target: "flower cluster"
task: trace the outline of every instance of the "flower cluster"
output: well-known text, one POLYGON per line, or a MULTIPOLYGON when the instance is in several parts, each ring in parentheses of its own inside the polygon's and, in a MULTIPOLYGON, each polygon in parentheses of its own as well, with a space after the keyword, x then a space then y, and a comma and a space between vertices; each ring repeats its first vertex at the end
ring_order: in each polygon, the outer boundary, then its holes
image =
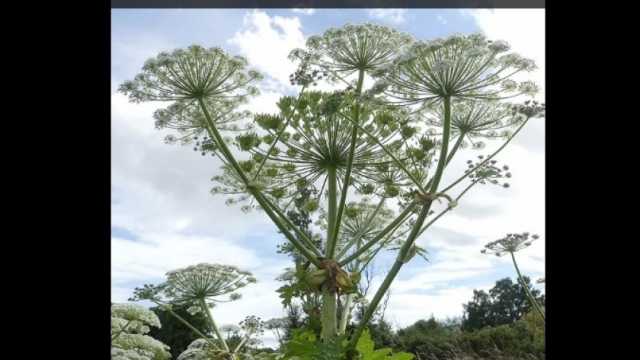
POLYGON ((140 334, 132 334, 124 333, 112 340, 112 347, 111 352, 112 360, 167 360, 171 358, 171 354, 169 352, 169 347, 161 342, 149 336, 140 334))
POLYGON ((325 71, 315 70, 311 70, 311 71, 306 68, 309 66, 302 66, 291 75, 290 74, 289 80, 291 85, 307 86, 310 84, 316 86, 318 81, 328 76, 328 73, 325 71))
POLYGON ((527 100, 521 105, 513 105, 511 109, 513 115, 520 114, 528 118, 540 117, 544 117, 545 113, 545 104, 541 104, 534 100, 527 100))
MULTIPOLYGON (((175 143, 179 143, 183 145, 190 144, 202 137, 206 138, 208 136, 206 119, 201 109, 195 106, 189 106, 187 102, 182 101, 173 103, 167 107, 154 112, 155 123, 156 129, 167 129, 174 130, 178 133, 165 136, 165 142, 170 144, 175 143)), ((235 111, 240 104, 240 101, 221 99, 205 99, 203 103, 209 113, 215 127, 220 131, 233 132, 246 131, 251 129, 251 125, 242 124, 242 120, 250 116, 249 111, 235 111)), ((208 148, 197 143, 195 144, 203 152, 215 151, 218 147, 214 145, 208 148)))
POLYGON ((187 307, 187 311, 193 315, 204 310, 202 306, 203 301, 210 308, 217 303, 237 300, 241 297, 239 293, 235 293, 238 289, 257 281, 250 272, 241 270, 234 266, 203 263, 172 271, 167 273, 167 281, 159 285, 152 285, 146 284, 142 287, 134 289, 134 296, 128 300, 132 301, 149 300, 169 308, 174 305, 187 307), (227 300, 220 297, 228 295, 227 300))
POLYGON ((124 82, 119 89, 133 101, 137 102, 148 101, 189 101, 208 98, 224 100, 242 98, 257 93, 257 88, 248 85, 262 78, 260 74, 253 70, 246 70, 247 62, 243 57, 232 57, 219 48, 206 49, 200 46, 193 45, 185 49, 177 49, 170 53, 162 52, 157 57, 149 59, 144 65, 141 72, 131 81, 124 82))
POLYGON ((413 40, 411 36, 383 26, 367 23, 359 25, 346 25, 340 28, 329 28, 322 36, 310 36, 306 43, 306 49, 294 49, 290 55, 290 59, 300 61, 302 66, 314 65, 329 72, 330 79, 335 81, 338 76, 344 76, 360 70, 375 74, 392 62, 398 49, 409 44, 413 40))
MULTIPOLYGON (((240 162, 240 166, 249 178, 254 180, 252 185, 261 190, 276 203, 292 204, 299 191, 306 189, 320 197, 324 194, 329 169, 335 169, 338 178, 343 179, 351 145, 352 113, 353 95, 345 92, 332 93, 306 92, 298 100, 292 97, 283 97, 278 104, 280 114, 257 114, 254 118, 256 128, 267 134, 261 135, 253 131, 236 136, 236 145, 240 150, 249 154, 249 159, 240 162)), ((406 174, 399 169, 389 153, 393 155, 407 167, 413 167, 418 178, 421 170, 430 165, 434 143, 418 136, 420 129, 414 125, 416 120, 405 110, 384 106, 369 106, 361 110, 358 122, 360 129, 355 146, 351 178, 353 185, 365 194, 375 194, 387 197, 396 197, 402 188, 411 184, 406 174)), ((229 166, 225 166, 222 174, 213 178, 218 184, 211 192, 234 196, 228 203, 235 203, 248 199, 247 190, 240 176, 229 166)), ((313 205, 321 202, 319 198, 311 198, 309 202, 309 213, 318 208, 313 205)))
POLYGON ((420 103, 428 101, 438 101, 446 97, 470 99, 494 100, 523 95, 532 95, 538 90, 534 83, 527 81, 519 84, 510 78, 522 71, 531 71, 536 68, 534 62, 514 53, 508 53, 509 47, 505 41, 489 41, 481 34, 453 35, 445 39, 436 39, 432 41, 418 41, 407 47, 388 69, 385 79, 389 86, 386 94, 403 103, 420 103))
MULTIPOLYGON (((471 160, 467 160, 468 169, 464 171, 467 173, 472 172, 469 176, 470 179, 481 184, 488 184, 500 185, 502 180, 505 178, 509 179, 513 176, 509 170, 509 165, 504 165, 499 167, 496 160, 484 161, 484 155, 478 155, 479 161, 475 163, 471 160)), ((504 188, 510 187, 509 183, 505 181, 501 183, 504 188)))
POLYGON ((246 337, 258 336, 263 334, 265 325, 261 318, 253 315, 247 317, 239 323, 240 327, 244 332, 246 337))
POLYGON ((223 350, 216 347, 212 346, 210 342, 204 339, 196 339, 188 346, 186 350, 181 353, 177 358, 177 360, 200 360, 223 359, 231 359, 230 355, 223 350))
POLYGON ((510 233, 500 239, 491 242, 485 245, 485 249, 481 250, 482 254, 491 253, 500 256, 506 253, 514 253, 531 245, 533 241, 539 239, 538 235, 534 234, 530 236, 529 232, 525 232, 520 234, 514 234, 510 233))
POLYGON ((202 263, 200 264, 168 272, 165 291, 166 295, 171 298, 173 303, 180 304, 192 304, 199 301, 204 301, 208 299, 215 301, 220 301, 219 297, 226 295, 231 294, 229 300, 235 300, 239 298, 238 295, 233 296, 233 292, 251 283, 257 282, 250 272, 240 270, 236 267, 227 265, 202 263))
MULTIPOLYGON (((493 101, 484 101, 464 100, 453 102, 451 110, 451 137, 458 136, 469 139, 476 148, 480 147, 473 139, 480 138, 497 138, 501 137, 506 138, 512 135, 511 129, 520 124, 527 119, 526 115, 514 110, 518 108, 514 105, 493 101)), ((440 107, 427 106, 419 113, 421 117, 427 124, 439 129, 443 129, 444 110, 440 107)), ((439 132, 433 132, 432 135, 437 135, 439 132)))
POLYGON ((160 320, 154 312, 139 305, 135 304, 113 304, 111 308, 111 315, 112 333, 124 332, 144 334, 149 332, 149 326, 160 328, 161 326, 160 320))

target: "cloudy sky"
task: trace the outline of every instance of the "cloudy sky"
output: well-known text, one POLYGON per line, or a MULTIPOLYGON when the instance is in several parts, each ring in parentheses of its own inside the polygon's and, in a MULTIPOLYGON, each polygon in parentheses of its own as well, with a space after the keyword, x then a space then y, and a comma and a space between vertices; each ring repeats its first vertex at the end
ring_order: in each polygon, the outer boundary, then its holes
MULTIPOLYGON (((544 10, 461 10, 421 9, 257 10, 239 9, 147 10, 112 10, 112 151, 112 201, 112 302, 126 302, 133 288, 142 284, 161 282, 166 271, 202 262, 233 264, 253 272, 259 283, 244 288, 241 301, 220 306, 214 314, 220 324, 235 323, 252 314, 266 319, 285 315, 275 291, 280 285, 275 279, 289 263, 287 258, 275 252, 280 239, 273 224, 261 213, 243 214, 238 207, 226 207, 223 198, 210 195, 211 177, 218 173, 219 163, 215 158, 203 157, 188 147, 165 145, 162 140, 166 133, 154 129, 152 114, 159 104, 132 104, 115 90, 122 81, 133 78, 146 59, 162 51, 195 44, 222 47, 231 53, 245 56, 251 65, 265 74, 260 96, 250 103, 250 110, 262 112, 274 111, 276 102, 281 95, 295 93, 287 78, 296 67, 286 59, 290 49, 303 46, 307 37, 347 23, 372 22, 392 26, 419 39, 429 39, 457 33, 483 32, 491 39, 509 41, 513 50, 536 61, 539 69, 527 76, 544 88, 544 10)), ((515 276, 510 260, 479 254, 483 245, 510 232, 539 233, 544 241, 544 119, 534 119, 497 159, 509 165, 514 175, 509 189, 479 185, 450 213, 419 238, 418 243, 430 252, 430 263, 417 258, 403 268, 392 287, 386 318, 396 326, 406 326, 432 315, 438 318, 461 316, 462 304, 472 299, 472 289, 489 289, 499 278, 515 276)), ((539 241, 518 254, 521 271, 535 279, 544 275, 544 242, 539 241)), ((463 173, 465 160, 478 154, 469 150, 458 154, 458 163, 452 163, 442 183, 448 183, 463 173)), ((374 286, 380 283, 393 258, 393 254, 385 254, 374 266, 374 286)), ((272 333, 264 336, 266 346, 274 343, 272 333)), ((494 145, 490 145, 482 153, 488 153, 494 145)), ((538 97, 544 100, 544 90, 538 97)))

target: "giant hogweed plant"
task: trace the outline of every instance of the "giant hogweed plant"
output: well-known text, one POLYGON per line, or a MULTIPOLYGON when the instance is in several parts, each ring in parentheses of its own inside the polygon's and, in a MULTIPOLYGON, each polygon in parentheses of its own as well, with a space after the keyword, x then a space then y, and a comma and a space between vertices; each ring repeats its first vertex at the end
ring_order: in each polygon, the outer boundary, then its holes
POLYGON ((153 302, 162 310, 167 311, 199 337, 185 352, 181 354, 180 359, 199 359, 211 358, 235 360, 242 358, 244 345, 262 332, 262 323, 260 319, 252 316, 246 318, 240 325, 244 335, 235 347, 230 347, 227 341, 228 337, 223 336, 223 332, 214 319, 211 309, 222 303, 238 300, 242 297, 237 291, 249 284, 257 282, 250 272, 241 270, 234 266, 227 265, 203 263, 171 271, 166 274, 166 281, 158 285, 147 284, 134 290, 134 296, 128 300, 133 301, 139 301, 144 300, 153 302), (173 310, 175 306, 185 308, 191 314, 203 313, 207 321, 209 333, 203 333, 173 310))
POLYGON ((171 105, 155 113, 157 127, 177 129, 178 135, 170 135, 168 141, 194 145, 195 150, 215 156, 222 162, 222 174, 213 178, 218 184, 211 192, 229 195, 229 203, 243 202, 243 210, 258 208, 266 214, 308 266, 304 270, 309 283, 321 299, 322 340, 329 343, 339 335, 338 298, 352 292, 362 265, 378 254, 381 244, 393 243, 398 255, 349 339, 347 347, 352 350, 399 271, 418 251, 416 241, 434 222, 457 206, 463 196, 476 184, 502 184, 504 175, 494 159, 532 118, 543 116, 544 106, 534 103, 519 105, 504 103, 507 99, 534 94, 538 87, 530 81, 518 83, 512 79, 514 75, 535 69, 533 62, 509 51, 509 45, 502 41, 491 41, 478 34, 417 42, 410 36, 382 26, 366 24, 327 30, 323 35, 309 37, 305 49, 294 49, 289 57, 300 64, 290 81, 301 88, 297 96, 284 96, 279 101, 277 114, 248 114, 236 108, 257 92, 258 73, 247 69, 246 60, 228 55, 218 48, 207 49, 195 46, 160 55, 148 61, 134 80, 125 82, 119 89, 133 101, 166 101, 171 105), (450 184, 441 184, 445 171, 459 149, 469 144, 477 148, 483 147, 479 138, 502 139, 503 143, 493 152, 470 163, 467 171, 450 184), (304 207, 323 224, 323 236, 314 239, 286 216, 298 193, 303 191, 311 194, 304 207), (364 196, 375 206, 356 231, 348 223, 353 220, 349 204, 360 202, 364 196), (341 89, 333 92, 312 91, 314 84, 325 79, 341 89), (447 205, 435 213, 434 202, 441 201, 447 205), (377 79, 372 86, 365 87, 366 78, 377 79))

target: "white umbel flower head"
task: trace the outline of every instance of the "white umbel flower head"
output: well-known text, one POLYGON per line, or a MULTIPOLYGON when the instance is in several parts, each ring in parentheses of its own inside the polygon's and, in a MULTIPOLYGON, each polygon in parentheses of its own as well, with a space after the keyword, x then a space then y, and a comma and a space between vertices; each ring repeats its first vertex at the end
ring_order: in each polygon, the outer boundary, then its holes
POLYGON ((349 74, 359 70, 373 73, 385 67, 392 62, 399 48, 412 42, 412 36, 381 25, 366 23, 358 25, 347 24, 341 28, 329 28, 322 36, 313 36, 308 39, 306 45, 306 50, 296 49, 291 52, 290 58, 311 65, 317 66, 324 70, 349 74))
POLYGON ((136 321, 147 325, 152 326, 159 328, 161 327, 160 321, 157 315, 152 311, 142 306, 135 304, 113 304, 111 308, 111 314, 112 318, 118 318, 122 319, 126 321, 136 321))
POLYGON ((486 253, 495 254, 499 256, 505 253, 514 253, 527 247, 531 245, 533 241, 539 239, 539 236, 535 234, 531 235, 527 231, 519 234, 515 234, 509 233, 505 237, 491 242, 485 245, 485 249, 483 249, 482 253, 486 253))
MULTIPOLYGON (((485 101, 464 100, 453 102, 451 112, 451 136, 462 136, 475 144, 474 138, 491 138, 502 137, 507 134, 515 127, 521 124, 527 117, 518 112, 513 112, 513 105, 494 101, 485 101)), ((440 107, 424 107, 423 111, 419 112, 418 116, 427 124, 437 129, 443 129, 444 110, 440 107)), ((435 131, 434 135, 439 135, 440 131, 435 131)))
MULTIPOLYGON (((250 272, 241 270, 234 266, 202 263, 197 265, 175 270, 167 273, 167 279, 165 292, 168 297, 172 298, 173 302, 179 304, 192 304, 196 302, 208 300, 217 301, 223 301, 218 298, 225 295, 230 295, 235 291, 247 285, 247 284, 257 282, 250 272)), ((238 296, 230 296, 230 300, 235 300, 238 296)))
POLYGON ((200 46, 193 45, 185 49, 177 49, 170 53, 164 52, 146 62, 141 71, 132 81, 125 81, 118 90, 129 96, 130 100, 135 102, 150 101, 169 101, 192 100, 210 98, 223 98, 244 97, 257 90, 249 84, 261 78, 260 74, 253 70, 246 70, 247 63, 245 59, 240 57, 232 57, 219 48, 206 49, 200 46))
POLYGON ((394 71, 389 72, 386 78, 391 85, 386 93, 400 103, 421 103, 431 101, 439 101, 445 97, 490 100, 516 96, 522 93, 507 95, 500 84, 519 72, 532 70, 536 67, 532 61, 512 53, 501 54, 509 49, 508 44, 501 41, 489 42, 480 34, 471 35, 455 35, 445 39, 425 42, 417 42, 411 47, 409 52, 397 59, 394 71))

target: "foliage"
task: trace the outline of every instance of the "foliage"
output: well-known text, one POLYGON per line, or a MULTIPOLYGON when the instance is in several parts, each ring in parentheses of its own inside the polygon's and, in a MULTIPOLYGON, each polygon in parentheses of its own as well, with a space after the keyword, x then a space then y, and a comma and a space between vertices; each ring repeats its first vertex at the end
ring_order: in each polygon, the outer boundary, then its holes
MULTIPOLYGON (((284 358, 288 359, 293 358, 304 360, 318 360, 331 359, 342 360, 348 357, 347 353, 349 349, 346 348, 347 340, 344 336, 339 336, 330 341, 319 341, 317 335, 312 332, 304 330, 296 330, 292 339, 285 345, 284 358)), ((359 340, 355 349, 357 352, 356 359, 363 360, 409 360, 413 359, 413 355, 405 352, 399 352, 393 353, 391 348, 383 348, 374 350, 375 344, 370 335, 369 331, 365 330, 359 340)))
POLYGON ((370 336, 368 331, 365 330, 359 340, 357 344, 356 349, 360 355, 359 359, 364 360, 381 360, 385 359, 392 360, 412 360, 415 355, 404 352, 400 352, 392 353, 392 348, 385 348, 374 350, 374 343, 370 336))
POLYGON ((534 326, 529 325, 525 319, 510 324, 484 328, 476 331, 468 332, 461 332, 433 319, 421 320, 412 325, 397 332, 397 344, 395 348, 416 354, 419 359, 428 360, 475 359, 544 359, 544 346, 543 325, 540 321, 534 326))
POLYGON ((320 341, 316 334, 307 330, 302 329, 298 330, 294 330, 292 339, 284 346, 283 352, 285 359, 294 358, 301 360, 342 360, 345 340, 343 337, 336 337, 329 341, 320 341))
MULTIPOLYGON (((519 319, 532 309, 530 302, 528 300, 526 292, 521 284, 517 282, 514 283, 510 278, 499 279, 494 286, 488 293, 482 290, 474 290, 474 295, 473 300, 464 305, 465 314, 463 318, 462 327, 465 331, 475 330, 487 326, 494 326, 512 323, 519 319)), ((543 302, 545 298, 540 295, 540 291, 533 288, 528 277, 524 277, 524 281, 538 301, 543 302)))

